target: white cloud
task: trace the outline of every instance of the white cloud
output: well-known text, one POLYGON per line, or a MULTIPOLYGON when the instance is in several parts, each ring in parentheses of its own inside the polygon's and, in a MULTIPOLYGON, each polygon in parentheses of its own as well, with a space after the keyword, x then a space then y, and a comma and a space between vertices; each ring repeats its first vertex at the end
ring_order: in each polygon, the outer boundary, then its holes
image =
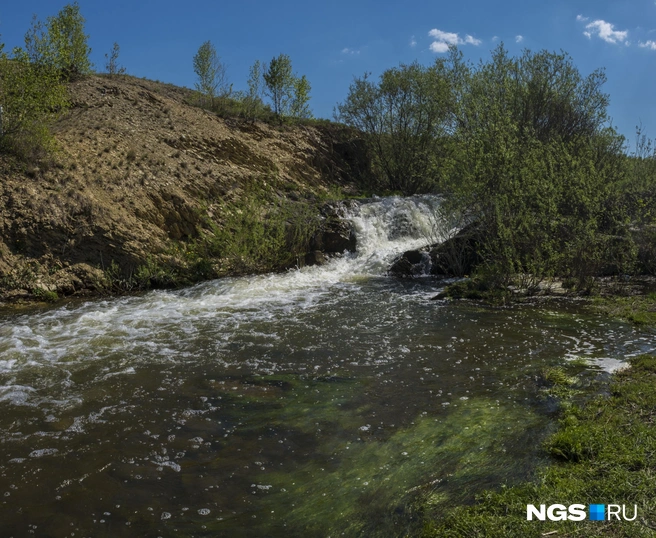
POLYGON ((639 43, 639 47, 643 48, 647 48, 651 50, 655 50, 656 52, 656 42, 651 40, 646 41, 648 42, 641 42, 639 43))
POLYGON ((429 36, 433 38, 437 41, 443 42, 452 45, 458 45, 461 41, 457 33, 444 32, 440 30, 436 29, 429 30, 429 36))
POLYGON ((429 48, 432 52, 437 53, 443 53, 447 52, 449 48, 449 44, 448 43, 435 41, 436 42, 431 43, 429 48))
POLYGON ((519 43, 523 42, 524 38, 525 37, 521 35, 517 35, 515 38, 515 42, 518 43, 519 43))
POLYGON ((412 37, 411 35, 410 44, 409 42, 410 47, 415 47, 417 44, 417 42, 414 35, 412 37))
POLYGON ((614 29, 614 25, 603 20, 596 20, 586 25, 586 31, 584 31, 584 35, 590 39, 594 35, 607 42, 613 44, 617 44, 624 43, 628 45, 627 39, 628 35, 628 31, 619 31, 614 29))
POLYGON ((433 38, 434 40, 429 47, 432 52, 439 53, 443 53, 448 51, 449 46, 454 45, 461 45, 468 44, 476 46, 480 45, 482 41, 468 34, 466 34, 464 39, 460 38, 458 33, 445 32, 437 29, 433 29, 428 32, 429 37, 433 38))
POLYGON ((346 48, 342 49, 341 53, 347 55, 358 55, 360 54, 360 50, 348 48, 349 47, 344 47, 346 48))
POLYGON ((580 14, 578 16, 577 14, 576 20, 580 22, 584 22, 589 20, 589 17, 586 17, 580 14))
POLYGON ((495 42, 499 40, 499 37, 495 35, 495 36, 492 37, 492 42, 495 42))

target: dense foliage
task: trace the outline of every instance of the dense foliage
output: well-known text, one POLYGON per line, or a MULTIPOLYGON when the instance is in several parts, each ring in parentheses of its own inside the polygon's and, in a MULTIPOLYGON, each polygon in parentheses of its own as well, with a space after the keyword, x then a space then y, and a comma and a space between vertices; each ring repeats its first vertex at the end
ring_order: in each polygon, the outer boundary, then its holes
POLYGON ((636 199, 651 199, 645 192, 654 181, 653 156, 642 139, 642 154, 630 160, 625 154, 624 139, 610 127, 607 112, 609 97, 601 90, 606 78, 602 69, 583 77, 566 53, 525 51, 520 57, 510 57, 502 44, 492 53, 491 60, 474 65, 466 62, 455 48, 431 66, 405 65, 385 71, 375 83, 368 74, 354 81, 344 102, 337 107, 337 119, 364 132, 374 159, 375 175, 382 180, 379 186, 408 193, 434 191, 444 193, 449 210, 463 216, 463 223, 477 221, 471 228, 482 261, 477 276, 496 288, 520 281, 522 287, 533 289, 547 276, 567 277, 579 289, 590 290, 597 275, 631 273, 635 268, 636 256, 648 243, 637 244, 636 234, 630 231, 637 220, 646 221, 636 199), (627 197, 627 193, 638 189, 642 196, 627 197))
POLYGON ((79 4, 75 3, 64 6, 57 15, 48 17, 44 23, 34 17, 31 27, 25 35, 25 49, 17 48, 9 56, 0 48, 0 104, 3 110, 0 131, 0 149, 14 153, 23 160, 34 162, 40 160, 49 153, 53 145, 53 139, 50 133, 50 125, 68 107, 68 96, 65 82, 91 72, 92 65, 89 59, 90 49, 87 43, 89 37, 84 32, 84 19, 80 13, 79 4))
POLYGON ((600 90, 604 80, 603 72, 596 71, 584 79, 565 54, 525 52, 520 58, 510 58, 502 46, 493 53, 491 61, 476 68, 461 65, 462 74, 455 113, 457 124, 453 135, 456 149, 453 169, 446 187, 454 205, 482 222, 480 244, 488 273, 506 279, 519 274, 530 274, 535 278, 533 286, 544 276, 572 276, 580 287, 589 287, 595 274, 628 270, 623 254, 630 250, 624 242, 614 241, 626 223, 625 213, 604 211, 606 201, 613 197, 614 188, 623 173, 622 139, 607 127, 606 109, 609 97, 600 90))
POLYGON ((68 96, 66 88, 61 79, 59 70, 48 64, 38 65, 31 62, 26 52, 17 48, 11 56, 4 54, 0 47, 0 105, 2 109, 0 132, 0 150, 13 152, 25 160, 37 160, 45 155, 52 146, 53 141, 49 131, 49 125, 68 107, 68 96))
POLYGON ((368 74, 354 81, 350 88, 347 100, 338 106, 337 119, 366 133, 380 175, 384 180, 384 187, 409 193, 428 190, 442 183, 446 178, 445 160, 450 142, 447 136, 453 130, 454 88, 450 80, 453 73, 444 60, 438 60, 432 66, 424 67, 416 63, 387 70, 381 75, 379 84, 374 83, 368 74))

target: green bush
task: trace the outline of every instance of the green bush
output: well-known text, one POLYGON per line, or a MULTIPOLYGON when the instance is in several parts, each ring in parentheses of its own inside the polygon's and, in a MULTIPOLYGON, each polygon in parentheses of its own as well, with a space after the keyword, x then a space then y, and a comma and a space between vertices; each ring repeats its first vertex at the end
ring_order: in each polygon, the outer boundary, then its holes
POLYGON ((18 49, 11 57, 0 53, 0 99, 3 109, 0 139, 0 150, 12 152, 24 161, 34 164, 46 157, 54 147, 54 140, 50 132, 50 126, 67 108, 69 104, 66 87, 61 81, 58 71, 48 66, 41 66, 31 63, 26 53, 18 49))
POLYGON ((201 240, 196 243, 193 249, 197 260, 212 258, 220 258, 222 262, 230 271, 239 273, 277 270, 296 265, 300 257, 307 252, 311 238, 317 230, 320 223, 318 209, 311 204, 273 197, 261 188, 250 186, 237 201, 222 204, 220 224, 208 220, 209 231, 205 232, 201 240))

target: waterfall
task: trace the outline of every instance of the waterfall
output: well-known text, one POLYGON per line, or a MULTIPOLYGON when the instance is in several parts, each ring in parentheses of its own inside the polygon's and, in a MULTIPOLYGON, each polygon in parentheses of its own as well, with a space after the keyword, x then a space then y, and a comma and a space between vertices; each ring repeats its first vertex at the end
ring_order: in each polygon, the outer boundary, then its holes
POLYGON ((355 228, 357 239, 357 251, 351 265, 351 273, 356 274, 364 274, 372 276, 379 276, 385 274, 392 259, 403 251, 419 248, 428 244, 440 242, 445 234, 444 226, 439 216, 440 197, 425 195, 406 198, 397 197, 383 198, 356 207, 348 217, 355 228))

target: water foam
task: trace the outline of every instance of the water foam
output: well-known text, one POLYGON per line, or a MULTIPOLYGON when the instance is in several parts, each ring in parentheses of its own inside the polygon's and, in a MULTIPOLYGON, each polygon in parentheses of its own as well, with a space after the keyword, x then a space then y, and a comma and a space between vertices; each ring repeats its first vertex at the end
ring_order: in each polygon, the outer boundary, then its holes
MULTIPOLYGON (((255 320, 290 319, 318 304, 337 300, 341 294, 354 292, 365 279, 384 277, 391 260, 403 250, 419 247, 433 241, 440 235, 435 214, 440 202, 437 197, 384 198, 353 205, 346 212, 346 218, 351 221, 357 240, 357 253, 344 253, 322 266, 305 267, 284 273, 220 279, 177 291, 154 291, 142 296, 90 302, 74 307, 61 307, 43 313, 19 316, 0 323, 0 399, 19 405, 28 405, 36 389, 59 385, 62 390, 71 385, 71 372, 84 367, 93 361, 103 361, 102 377, 134 373, 134 365, 142 361, 176 362, 191 360, 191 355, 180 343, 191 339, 206 343, 208 352, 215 353, 229 344, 234 334, 255 320), (14 379, 18 372, 31 381, 37 376, 38 386, 21 380, 20 384, 14 379)), ((267 334, 267 341, 279 339, 278 334, 267 334)))

